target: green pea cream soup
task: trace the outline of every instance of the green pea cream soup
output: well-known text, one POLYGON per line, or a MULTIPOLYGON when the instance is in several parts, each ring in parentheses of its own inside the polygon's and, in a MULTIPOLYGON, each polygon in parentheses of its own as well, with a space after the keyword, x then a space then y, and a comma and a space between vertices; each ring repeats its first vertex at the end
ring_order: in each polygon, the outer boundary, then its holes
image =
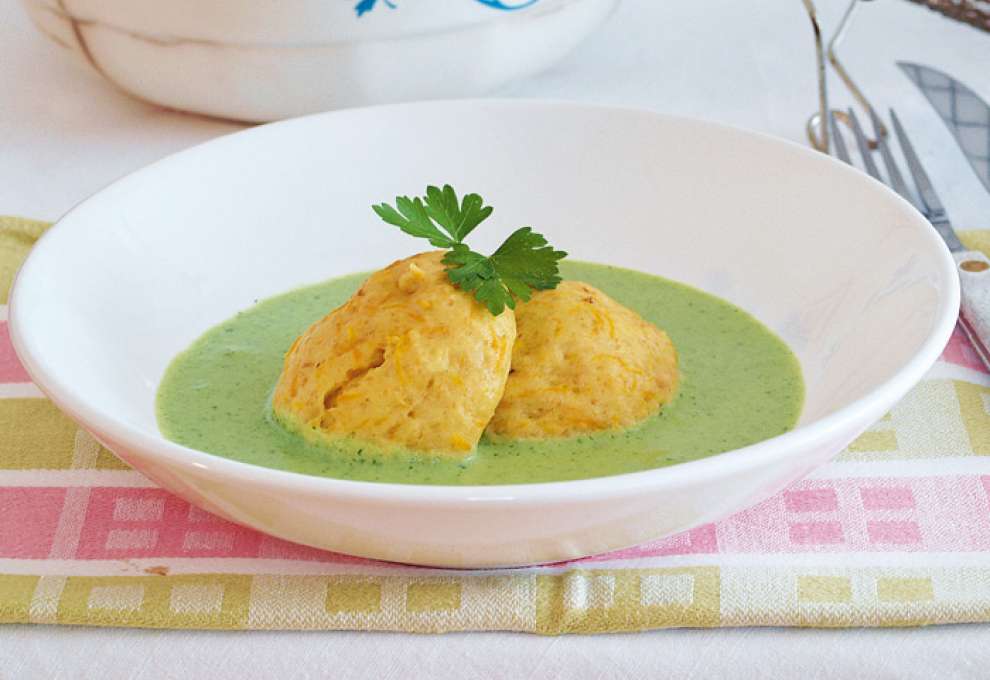
POLYGON ((410 454, 384 454, 366 445, 330 447, 285 430, 272 418, 270 396, 281 370, 284 354, 299 334, 355 293, 368 274, 345 276, 268 299, 211 329, 171 363, 159 388, 157 404, 160 428, 169 440, 223 457, 272 468, 334 478, 397 483, 445 485, 490 485, 574 480, 646 470, 689 461, 745 446, 790 430, 800 415, 804 390, 799 364, 784 342, 746 312, 725 301, 682 284, 627 269, 565 260, 560 265, 561 276, 595 286, 670 334, 679 354, 681 381, 675 399, 655 415, 631 429, 558 440, 493 442, 482 439, 475 453, 465 460, 410 454))

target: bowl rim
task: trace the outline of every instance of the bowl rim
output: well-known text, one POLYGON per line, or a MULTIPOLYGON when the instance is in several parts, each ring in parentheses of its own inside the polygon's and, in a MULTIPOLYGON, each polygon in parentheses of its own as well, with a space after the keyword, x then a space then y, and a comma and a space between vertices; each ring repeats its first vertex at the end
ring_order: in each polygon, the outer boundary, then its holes
POLYGON ((960 286, 954 258, 929 222, 909 202, 878 181, 836 159, 789 140, 727 124, 635 108, 543 98, 507 99, 474 98, 390 104, 323 112, 284 120, 226 134, 168 155, 116 179, 71 208, 45 232, 32 249, 16 275, 9 298, 8 323, 12 344, 26 371, 42 393, 98 439, 110 439, 127 449, 141 452, 137 456, 167 459, 169 464, 241 482, 283 487, 287 491, 395 502, 442 504, 526 502, 540 504, 591 497, 615 497, 646 488, 678 487, 694 481, 722 477, 749 468, 765 465, 841 435, 866 414, 876 418, 915 385, 942 353, 956 324, 960 301, 960 286), (21 299, 24 281, 30 281, 36 261, 45 256, 66 221, 111 188, 203 149, 228 143, 230 138, 267 134, 268 129, 302 125, 314 120, 388 109, 479 106, 584 110, 611 115, 651 117, 662 124, 690 125, 759 139, 761 143, 776 145, 832 165, 835 171, 849 174, 883 192, 942 257, 937 275, 944 291, 938 302, 932 327, 918 351, 888 379, 864 395, 829 414, 774 437, 741 448, 669 466, 609 476, 563 481, 500 485, 428 485, 350 480, 310 475, 243 462, 187 447, 168 440, 160 431, 153 434, 87 404, 85 395, 54 373, 22 333, 21 299))

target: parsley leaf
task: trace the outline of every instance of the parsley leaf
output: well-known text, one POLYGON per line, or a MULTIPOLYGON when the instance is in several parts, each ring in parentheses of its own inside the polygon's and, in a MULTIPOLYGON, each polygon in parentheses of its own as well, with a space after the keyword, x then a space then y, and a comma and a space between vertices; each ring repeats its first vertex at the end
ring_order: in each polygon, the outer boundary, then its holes
POLYGON ((476 299, 486 305, 493 315, 499 315, 507 305, 513 308, 516 303, 502 294, 504 289, 499 285, 497 272, 490 258, 470 250, 465 244, 458 244, 442 259, 447 268, 448 277, 454 285, 469 293, 473 293, 476 299))
POLYGON ((430 217, 450 235, 459 244, 471 231, 492 214, 493 210, 492 206, 485 206, 482 197, 475 193, 467 194, 459 204, 455 190, 449 184, 440 189, 434 186, 427 187, 426 202, 426 208, 430 217))
POLYGON ((538 290, 554 289, 561 281, 558 269, 558 261, 566 257, 566 252, 554 250, 548 243, 544 236, 535 232, 529 227, 523 227, 512 233, 490 258, 501 279, 514 294, 525 301, 529 301, 529 292, 527 288, 538 290))
POLYGON ((406 196, 400 196, 395 198, 396 208, 384 203, 371 206, 376 214, 387 223, 397 226, 404 232, 416 237, 428 239, 431 244, 440 248, 451 248, 456 241, 445 235, 437 228, 431 220, 423 201, 419 198, 411 199, 406 196))
POLYGON ((411 198, 407 196, 398 196, 395 200, 396 208, 384 203, 371 206, 376 214, 386 222, 413 236, 427 239, 433 245, 440 248, 450 248, 459 243, 494 211, 492 207, 484 206, 483 199, 477 194, 472 193, 459 200, 453 187, 446 185, 441 189, 430 185, 424 198, 411 198), (446 233, 441 232, 437 225, 446 233))
POLYGON ((532 231, 530 227, 523 227, 511 234, 492 256, 486 257, 470 250, 465 244, 457 244, 442 260, 448 267, 448 276, 452 282, 463 290, 473 293, 475 298, 487 307, 492 314, 497 316, 507 307, 514 309, 517 297, 525 302, 530 299, 532 290, 553 289, 561 282, 557 262, 567 256, 565 252, 554 250, 542 235, 532 231))
POLYGON ((485 305, 493 315, 498 316, 508 307, 514 310, 517 298, 528 302, 533 290, 553 289, 561 282, 557 263, 568 254, 553 249, 542 235, 525 226, 513 232, 491 256, 487 257, 471 250, 462 240, 494 212, 477 193, 467 194, 460 200, 452 186, 444 185, 443 189, 429 185, 423 198, 395 197, 395 207, 385 203, 372 206, 376 214, 386 222, 413 236, 426 239, 434 246, 451 250, 443 258, 450 281, 485 305))

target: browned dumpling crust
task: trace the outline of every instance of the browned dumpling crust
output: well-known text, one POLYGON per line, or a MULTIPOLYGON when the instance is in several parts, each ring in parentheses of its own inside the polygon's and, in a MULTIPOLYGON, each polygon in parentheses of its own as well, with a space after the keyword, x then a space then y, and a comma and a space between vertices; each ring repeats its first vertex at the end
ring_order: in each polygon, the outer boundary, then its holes
POLYGON ((495 317, 469 294, 451 285, 442 262, 443 252, 429 252, 401 260, 373 274, 350 300, 305 331, 288 351, 272 402, 277 419, 302 432, 332 439, 347 438, 430 453, 458 456, 471 455, 504 392, 516 333, 515 316, 510 309, 495 317))
POLYGON ((667 334, 592 286, 578 281, 564 281, 555 289, 540 292, 516 308, 517 335, 512 356, 512 367, 504 394, 486 431, 493 437, 534 439, 564 437, 629 427, 654 414, 673 397, 679 380, 677 352, 667 334))

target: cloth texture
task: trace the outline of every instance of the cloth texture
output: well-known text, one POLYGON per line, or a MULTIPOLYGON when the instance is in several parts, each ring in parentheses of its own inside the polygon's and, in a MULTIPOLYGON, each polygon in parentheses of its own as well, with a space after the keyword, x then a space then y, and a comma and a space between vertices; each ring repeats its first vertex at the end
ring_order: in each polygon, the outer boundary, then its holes
MULTIPOLYGON (((295 545, 216 518, 166 492, 123 464, 43 398, 13 354, 4 313, 0 319, 0 621, 170 628, 392 630, 414 632, 513 630, 545 634, 611 632, 676 627, 765 626, 901 626, 990 620, 990 378, 961 334, 955 334, 938 362, 918 386, 837 458, 776 496, 721 521, 637 547, 557 565, 530 568, 460 572, 381 563, 295 545)), ((19 218, 0 218, 0 274, 12 273, 46 224, 19 218)), ((990 232, 968 232, 964 238, 971 247, 990 245, 990 232)))

